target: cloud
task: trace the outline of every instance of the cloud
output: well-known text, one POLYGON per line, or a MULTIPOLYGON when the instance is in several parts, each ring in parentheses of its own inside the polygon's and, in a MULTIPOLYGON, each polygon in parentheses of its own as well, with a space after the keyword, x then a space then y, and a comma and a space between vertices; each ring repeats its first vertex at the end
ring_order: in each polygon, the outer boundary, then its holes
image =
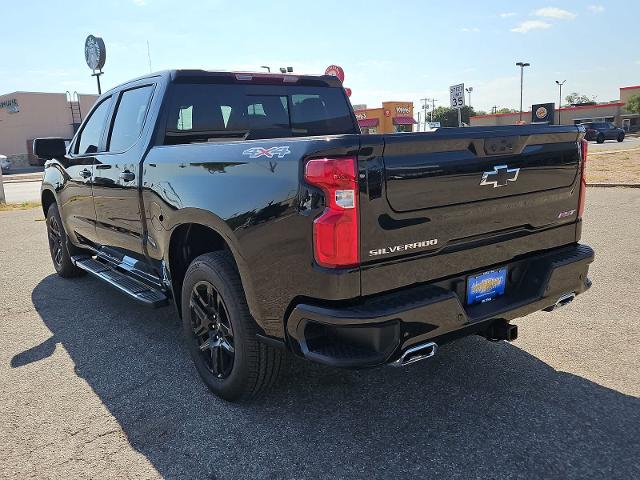
POLYGON ((526 33, 532 30, 543 29, 547 29, 551 27, 551 24, 540 20, 528 20, 519 24, 518 26, 511 29, 512 32, 522 33, 526 33))
POLYGON ((592 13, 594 13, 598 14, 604 12, 605 8, 604 6, 600 5, 589 5, 588 8, 592 13))
POLYGON ((480 29, 476 27, 468 28, 467 29, 466 27, 461 29, 461 32, 470 32, 475 33, 480 32, 480 29))
POLYGON ((573 20, 577 15, 573 13, 566 10, 555 7, 545 7, 535 11, 534 15, 541 17, 558 19, 563 20, 573 20))
POLYGON ((507 18, 512 17, 517 15, 517 13, 513 12, 504 12, 506 13, 501 13, 498 15, 502 18, 507 18))

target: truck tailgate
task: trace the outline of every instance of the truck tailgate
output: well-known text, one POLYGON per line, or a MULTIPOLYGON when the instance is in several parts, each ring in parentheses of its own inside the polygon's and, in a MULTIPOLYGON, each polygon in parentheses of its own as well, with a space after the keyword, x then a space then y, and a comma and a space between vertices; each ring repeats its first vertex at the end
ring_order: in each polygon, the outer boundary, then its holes
POLYGON ((406 135, 391 135, 363 140, 359 162, 361 171, 366 172, 366 186, 361 193, 361 229, 362 291, 364 295, 457 274, 508 260, 527 253, 575 242, 580 178, 580 141, 584 133, 575 126, 534 126, 484 127, 441 129, 435 132, 406 135))

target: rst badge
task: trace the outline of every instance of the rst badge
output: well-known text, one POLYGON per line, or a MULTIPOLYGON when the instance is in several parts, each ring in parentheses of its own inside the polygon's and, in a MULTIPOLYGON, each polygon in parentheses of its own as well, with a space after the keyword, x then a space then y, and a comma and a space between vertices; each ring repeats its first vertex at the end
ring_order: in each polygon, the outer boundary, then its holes
POLYGON ((484 172, 480 184, 481 186, 490 185, 494 187, 494 188, 506 186, 509 182, 513 182, 517 181, 519 173, 519 168, 510 168, 506 165, 500 165, 498 166, 494 166, 494 171, 484 172))
POLYGON ((290 146, 276 146, 268 148, 260 147, 255 147, 247 149, 243 151, 243 155, 249 156, 249 158, 258 158, 264 156, 268 158, 276 157, 281 158, 291 153, 289 147, 290 146))

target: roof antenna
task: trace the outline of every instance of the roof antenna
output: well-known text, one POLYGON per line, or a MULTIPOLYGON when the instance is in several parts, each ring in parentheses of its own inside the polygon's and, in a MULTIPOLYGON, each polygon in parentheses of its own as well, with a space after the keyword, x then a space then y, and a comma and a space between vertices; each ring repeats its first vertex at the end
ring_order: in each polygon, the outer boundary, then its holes
POLYGON ((149 72, 152 73, 152 68, 150 52, 150 47, 148 39, 147 42, 147 50, 148 56, 149 72))

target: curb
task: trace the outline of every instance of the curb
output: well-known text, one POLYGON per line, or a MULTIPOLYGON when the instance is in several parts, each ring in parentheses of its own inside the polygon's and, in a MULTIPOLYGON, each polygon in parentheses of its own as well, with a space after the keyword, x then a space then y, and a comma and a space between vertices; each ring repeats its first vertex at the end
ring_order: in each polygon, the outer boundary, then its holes
POLYGON ((631 188, 640 188, 640 184, 636 183, 587 183, 587 187, 594 187, 605 188, 610 187, 631 188))

